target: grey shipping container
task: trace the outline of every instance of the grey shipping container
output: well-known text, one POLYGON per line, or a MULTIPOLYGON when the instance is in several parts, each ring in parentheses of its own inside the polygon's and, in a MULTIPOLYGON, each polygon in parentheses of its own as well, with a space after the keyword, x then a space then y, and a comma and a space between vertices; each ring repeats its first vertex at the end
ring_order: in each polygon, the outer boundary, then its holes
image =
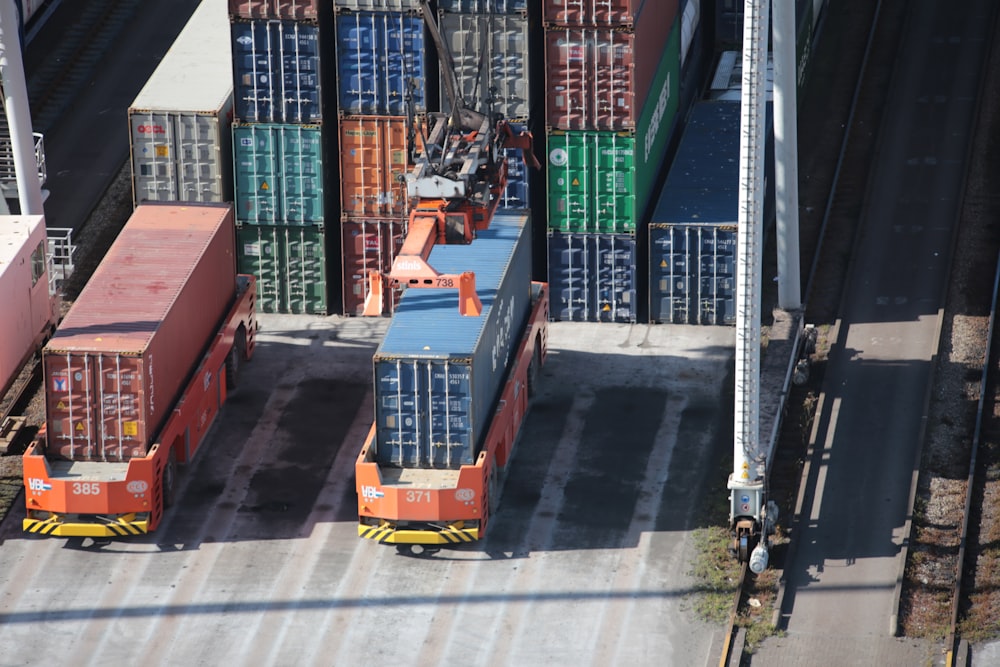
MULTIPOLYGON (((496 112, 508 119, 528 119, 531 112, 531 101, 529 97, 529 82, 531 74, 529 55, 529 25, 527 14, 469 14, 440 12, 439 17, 441 32, 451 52, 463 100, 467 106, 483 113, 496 112), (493 104, 486 104, 489 97, 493 104)), ((451 107, 443 79, 440 87, 442 111, 450 111, 451 107)))
POLYGON ((457 289, 406 289, 374 358, 376 457, 381 464, 393 466, 455 469, 474 462, 489 426, 515 349, 521 337, 531 307, 531 242, 530 219, 526 214, 501 212, 471 245, 437 245, 430 254, 429 264, 443 274, 475 270, 477 292, 484 308, 479 316, 464 316, 459 313, 457 289))
POLYGON ((550 300, 550 317, 555 320, 635 323, 637 298, 636 239, 634 234, 608 234, 564 233, 550 230, 548 236, 550 300))
POLYGON ((200 4, 128 109, 132 174, 133 206, 146 201, 220 202, 232 200, 232 164, 230 123, 233 111, 233 82, 231 49, 227 39, 229 24, 225 3, 206 1, 200 4))

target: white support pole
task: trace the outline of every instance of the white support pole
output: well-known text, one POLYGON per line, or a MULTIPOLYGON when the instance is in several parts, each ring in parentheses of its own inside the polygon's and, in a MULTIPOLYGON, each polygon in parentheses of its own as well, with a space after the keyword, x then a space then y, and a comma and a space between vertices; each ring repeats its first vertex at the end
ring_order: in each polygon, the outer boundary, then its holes
POLYGON ((799 234, 797 176, 797 74, 794 0, 773 0, 772 45, 775 76, 774 87, 774 124, 776 227, 779 307, 785 310, 797 310, 801 308, 801 285, 799 251, 799 234))
POLYGON ((740 516, 757 518, 761 514, 763 498, 764 458, 760 450, 759 417, 761 320, 762 222, 763 217, 766 93, 765 79, 767 58, 768 0, 745 0, 741 107, 736 304, 736 355, 734 447, 733 467, 728 485, 731 490, 732 518, 740 516))
POLYGON ((18 13, 13 0, 0 0, 0 75, 4 96, 4 105, 11 138, 19 202, 22 215, 44 215, 41 187, 37 167, 19 33, 18 13))

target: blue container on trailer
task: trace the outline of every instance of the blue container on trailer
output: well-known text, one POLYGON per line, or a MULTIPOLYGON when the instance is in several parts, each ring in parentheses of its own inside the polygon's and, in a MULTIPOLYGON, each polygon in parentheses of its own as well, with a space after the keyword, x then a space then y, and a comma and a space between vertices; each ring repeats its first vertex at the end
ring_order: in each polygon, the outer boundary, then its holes
POLYGON ((636 239, 634 234, 609 234, 571 233, 549 230, 548 237, 550 315, 553 320, 574 321, 619 322, 628 323, 636 321, 637 286, 636 258, 636 239))
POLYGON ((234 113, 237 120, 248 122, 275 123, 313 123, 322 119, 321 95, 319 30, 316 23, 285 20, 242 20, 232 19, 231 24, 234 76, 234 113))
POLYGON ((374 360, 376 458, 380 463, 393 466, 456 469, 462 465, 474 463, 488 428, 531 308, 531 223, 527 213, 497 212, 489 228, 481 232, 471 245, 437 245, 431 252, 428 263, 441 273, 475 272, 477 293, 484 307, 480 316, 464 316, 459 313, 457 289, 405 289, 374 360))
POLYGON ((337 42, 338 89, 339 109, 341 113, 401 116, 427 112, 426 95, 426 78, 427 72, 423 20, 419 15, 409 12, 353 12, 338 9, 335 18, 337 42))
POLYGON ((293 225, 318 225, 325 222, 322 147, 322 127, 313 125, 277 124, 233 124, 234 184, 237 223, 246 224, 293 225))

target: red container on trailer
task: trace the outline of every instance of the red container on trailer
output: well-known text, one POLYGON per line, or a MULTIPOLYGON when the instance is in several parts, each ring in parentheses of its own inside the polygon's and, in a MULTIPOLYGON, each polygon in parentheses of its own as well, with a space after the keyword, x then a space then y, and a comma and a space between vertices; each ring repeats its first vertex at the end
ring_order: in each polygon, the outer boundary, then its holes
POLYGON ((76 460, 124 461, 145 455, 220 325, 236 294, 235 238, 232 205, 187 205, 147 204, 138 206, 43 351, 49 454, 76 460))
POLYGON ((318 0, 228 0, 229 14, 236 17, 250 19, 276 19, 299 20, 312 20, 318 18, 318 0))
MULTIPOLYGON (((405 225, 403 219, 352 219, 342 222, 343 293, 343 311, 345 315, 362 315, 369 288, 368 276, 370 271, 388 272, 404 241, 405 225)), ((385 290, 382 312, 388 314, 393 313, 398 302, 399 290, 385 290)))
POLYGON ((545 32, 546 102, 546 125, 551 129, 574 130, 629 130, 635 128, 647 98, 664 50, 670 42, 669 38, 676 16, 676 2, 655 3, 647 2, 634 28, 606 27, 546 26, 545 32))

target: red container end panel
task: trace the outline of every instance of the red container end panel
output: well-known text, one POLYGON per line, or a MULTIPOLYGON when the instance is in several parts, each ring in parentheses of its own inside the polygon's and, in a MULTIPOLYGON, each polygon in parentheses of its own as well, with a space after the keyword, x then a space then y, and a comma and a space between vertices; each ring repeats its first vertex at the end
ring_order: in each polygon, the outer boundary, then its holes
MULTIPOLYGON (((404 241, 405 223, 398 219, 364 219, 344 221, 342 225, 343 290, 344 315, 363 315, 365 300, 369 291, 368 275, 370 271, 388 272, 404 241)), ((382 312, 388 314, 394 313, 400 294, 399 290, 385 290, 382 312)))
POLYGON ((233 213, 230 205, 181 206, 151 204, 138 206, 43 352, 49 454, 76 460, 126 461, 145 454, 212 339, 235 294, 235 258, 233 213))
POLYGON ((632 26, 640 20, 665 21, 670 25, 678 11, 678 0, 544 0, 543 15, 545 23, 578 26, 615 26, 619 27, 632 26))
POLYGON ((228 0, 229 14, 236 17, 250 19, 276 19, 299 20, 312 20, 318 17, 318 0, 228 0))
POLYGON ((636 127, 670 34, 674 18, 658 20, 638 23, 633 31, 619 28, 551 26, 546 28, 546 124, 551 129, 574 130, 630 130, 636 127))

